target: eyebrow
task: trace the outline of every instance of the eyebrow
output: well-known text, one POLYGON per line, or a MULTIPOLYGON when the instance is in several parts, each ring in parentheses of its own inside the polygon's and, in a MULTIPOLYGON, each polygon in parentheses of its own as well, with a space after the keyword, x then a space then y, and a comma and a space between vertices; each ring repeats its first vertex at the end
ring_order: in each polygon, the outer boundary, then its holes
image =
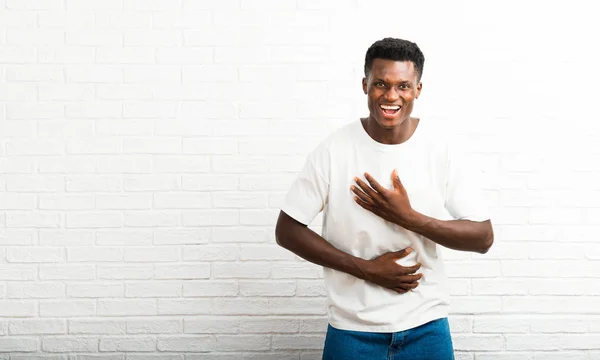
MULTIPOLYGON (((385 80, 380 78, 376 78, 373 80, 378 81, 384 82, 387 83, 389 82, 385 80)), ((410 83, 408 84, 412 83, 408 80, 403 80, 399 82, 401 84, 406 83, 410 83)))

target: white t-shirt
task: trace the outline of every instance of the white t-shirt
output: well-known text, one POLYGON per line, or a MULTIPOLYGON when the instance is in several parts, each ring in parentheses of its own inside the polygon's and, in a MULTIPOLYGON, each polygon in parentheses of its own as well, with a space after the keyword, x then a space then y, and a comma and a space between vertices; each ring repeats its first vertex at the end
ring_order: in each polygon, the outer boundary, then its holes
POLYGON ((360 258, 371 259, 385 253, 411 247, 414 251, 399 264, 407 266, 420 262, 423 276, 417 288, 403 295, 336 270, 324 267, 324 277, 328 299, 329 324, 337 329, 374 332, 395 332, 410 329, 447 315, 449 303, 445 283, 446 279, 439 245, 418 234, 386 221, 359 206, 353 199, 354 195, 350 189, 354 176, 364 180, 364 173, 368 172, 384 187, 392 189, 391 173, 396 168, 401 181, 407 191, 411 205, 418 212, 440 220, 463 219, 475 221, 489 220, 487 207, 476 177, 465 169, 461 159, 441 136, 435 136, 422 119, 409 140, 401 144, 389 145, 378 143, 368 135, 359 120, 344 126, 332 134, 312 151, 285 199, 282 211, 299 222, 308 225, 320 212, 324 211, 322 236, 336 248, 360 258))

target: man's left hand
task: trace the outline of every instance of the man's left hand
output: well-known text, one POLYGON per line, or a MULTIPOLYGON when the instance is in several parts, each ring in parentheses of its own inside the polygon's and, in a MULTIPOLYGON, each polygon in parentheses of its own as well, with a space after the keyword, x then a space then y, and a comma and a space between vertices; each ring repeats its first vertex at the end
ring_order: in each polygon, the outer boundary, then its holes
POLYGON ((365 172, 365 177, 369 185, 362 181, 358 177, 354 178, 357 186, 351 186, 351 189, 355 194, 354 200, 365 209, 386 220, 406 228, 413 222, 417 215, 416 211, 412 208, 406 191, 400 180, 396 169, 391 174, 392 180, 393 190, 386 189, 382 186, 369 174, 365 172))

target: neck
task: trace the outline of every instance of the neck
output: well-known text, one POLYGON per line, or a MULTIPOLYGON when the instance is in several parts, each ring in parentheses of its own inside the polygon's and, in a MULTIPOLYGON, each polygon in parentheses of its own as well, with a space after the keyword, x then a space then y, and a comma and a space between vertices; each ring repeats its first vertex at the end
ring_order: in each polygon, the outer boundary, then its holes
POLYGON ((400 144, 408 140, 413 134, 418 124, 419 119, 409 117, 397 126, 390 129, 383 128, 371 117, 361 119, 364 128, 371 138, 380 143, 389 145, 400 144))

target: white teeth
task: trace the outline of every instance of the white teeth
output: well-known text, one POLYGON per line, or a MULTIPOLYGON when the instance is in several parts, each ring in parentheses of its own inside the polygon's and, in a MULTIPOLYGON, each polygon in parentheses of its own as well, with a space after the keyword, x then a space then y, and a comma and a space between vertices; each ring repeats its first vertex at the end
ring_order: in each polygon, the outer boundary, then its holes
POLYGON ((385 105, 381 105, 379 106, 383 109, 390 110, 396 110, 400 109, 400 106, 393 106, 385 105))

